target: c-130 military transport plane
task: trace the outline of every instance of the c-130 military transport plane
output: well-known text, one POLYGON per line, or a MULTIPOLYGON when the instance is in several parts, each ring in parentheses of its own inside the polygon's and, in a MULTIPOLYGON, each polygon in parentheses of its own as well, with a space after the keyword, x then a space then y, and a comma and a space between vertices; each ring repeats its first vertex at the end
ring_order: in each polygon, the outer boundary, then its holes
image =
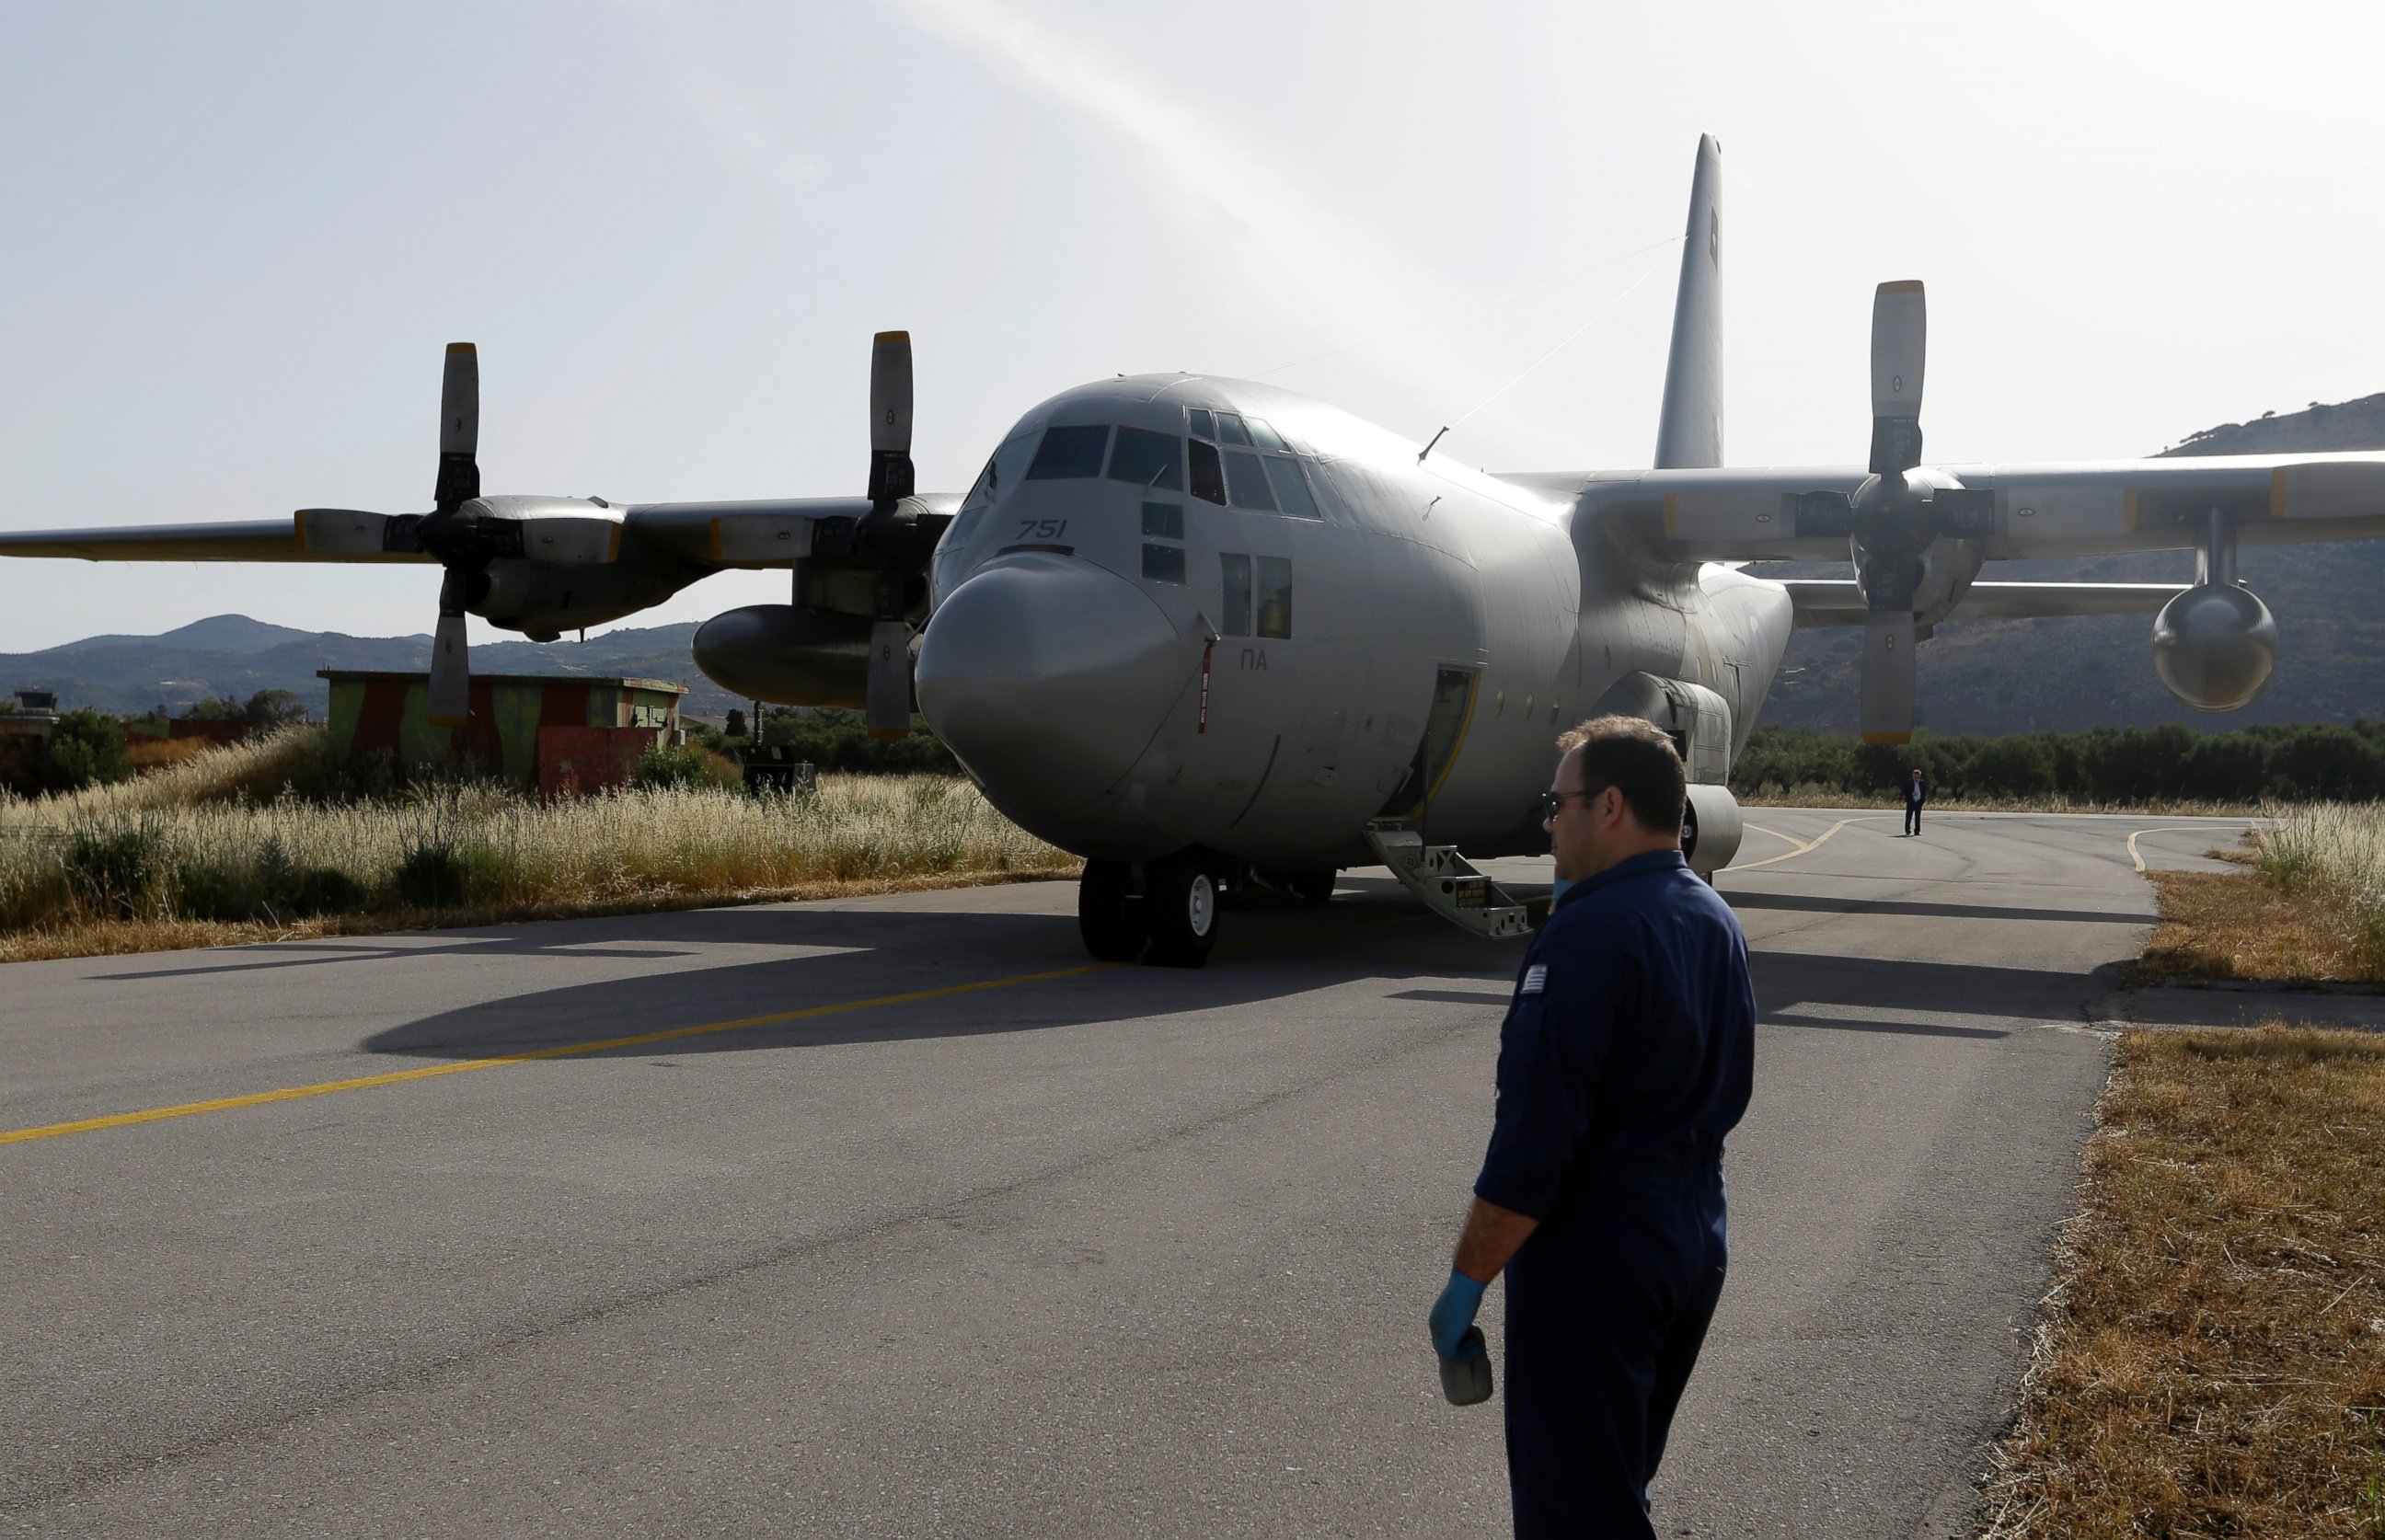
POLYGON ((1880 284, 1872 317, 1872 445, 1866 467, 1723 469, 1718 144, 1698 146, 1654 470, 1496 476, 1478 473, 1321 403, 1258 383, 1181 374, 1121 377, 1061 392, 1022 416, 964 496, 914 492, 908 334, 880 334, 871 373, 871 466, 866 497, 612 506, 598 499, 482 495, 477 466, 478 370, 469 343, 448 349, 434 510, 404 515, 309 508, 289 520, 0 534, 0 555, 96 559, 437 563, 444 572, 429 689, 432 719, 456 725, 488 703, 469 687, 464 615, 542 640, 632 614, 722 568, 792 567, 793 602, 724 613, 696 633, 698 667, 742 697, 865 710, 873 732, 903 733, 915 703, 995 807, 1038 836, 1087 858, 1078 905, 1083 939, 1097 958, 1199 966, 1216 939, 1219 892, 1255 883, 1323 902, 1341 866, 1382 862, 1433 909, 1485 936, 1523 931, 1526 914, 1466 860, 1545 851, 1535 805, 1562 727, 1606 711, 1649 717, 1680 744, 1692 781, 1684 845, 1706 876, 1734 857, 1742 826, 1726 784, 1796 625, 1863 627, 1862 729, 1869 741, 1904 742, 1914 709, 1914 645, 1950 619, 2154 611, 2153 662, 2173 695, 2200 710, 2236 710, 2261 691, 2275 662, 2276 623, 2233 571, 2237 545, 2385 535, 2385 454, 2333 454, 1941 466, 1922 463, 1923 289, 1917 281, 1880 284), (1984 561, 2151 549, 2196 550, 2194 585, 1976 582, 1984 561), (1733 563, 1851 556, 1851 580, 1769 582, 1733 563))

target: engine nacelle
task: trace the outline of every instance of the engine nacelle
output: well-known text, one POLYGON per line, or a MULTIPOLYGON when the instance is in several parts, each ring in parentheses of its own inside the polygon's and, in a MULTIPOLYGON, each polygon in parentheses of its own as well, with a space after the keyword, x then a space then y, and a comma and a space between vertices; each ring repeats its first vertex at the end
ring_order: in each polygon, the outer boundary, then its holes
POLYGON ((694 660, 706 677, 739 696, 780 704, 865 710, 872 624, 868 617, 789 605, 755 605, 727 612, 703 624, 692 642, 694 660))
POLYGON ((1728 865, 1737 853, 1744 833, 1740 808, 1731 793, 1723 786, 1693 783, 1687 787, 1682 833, 1682 854, 1692 870, 1710 878, 1713 873, 1728 865))
POLYGON ((2230 712, 2246 705, 2261 692, 2271 676, 2276 661, 2277 626, 2266 604, 2248 590, 2237 585, 2204 582, 2177 595, 2157 614, 2153 631, 2154 664, 2166 687, 2180 702, 2203 712, 2230 712))

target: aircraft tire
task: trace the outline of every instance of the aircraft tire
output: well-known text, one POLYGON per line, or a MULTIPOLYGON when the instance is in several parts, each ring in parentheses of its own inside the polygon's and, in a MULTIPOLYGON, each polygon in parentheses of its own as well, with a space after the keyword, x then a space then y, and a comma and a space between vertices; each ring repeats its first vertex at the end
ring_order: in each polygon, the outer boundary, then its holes
POLYGON ((1130 870, 1124 863, 1088 860, 1080 879, 1079 912, 1080 934, 1087 950, 1100 962, 1131 962, 1142 956, 1151 938, 1146 900, 1130 893, 1130 870))
POLYGON ((1152 863, 1147 871, 1145 904, 1150 923, 1150 944, 1143 960, 1151 965, 1190 968, 1205 966, 1217 938, 1220 910, 1216 875, 1194 855, 1182 854, 1152 863))
POLYGON ((1331 901, 1339 872, 1332 867, 1290 874, 1285 883, 1286 889, 1306 905, 1320 906, 1331 901))

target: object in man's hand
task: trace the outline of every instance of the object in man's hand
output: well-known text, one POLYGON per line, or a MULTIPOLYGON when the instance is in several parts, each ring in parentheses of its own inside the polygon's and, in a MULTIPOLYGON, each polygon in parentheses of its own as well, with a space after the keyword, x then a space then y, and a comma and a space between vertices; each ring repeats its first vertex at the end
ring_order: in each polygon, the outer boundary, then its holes
POLYGON ((1492 1373, 1483 1333, 1479 1326, 1468 1327, 1461 1342, 1459 1358, 1439 1360, 1443 1394, 1452 1405, 1466 1406, 1479 1404, 1489 1399, 1493 1390, 1492 1373))

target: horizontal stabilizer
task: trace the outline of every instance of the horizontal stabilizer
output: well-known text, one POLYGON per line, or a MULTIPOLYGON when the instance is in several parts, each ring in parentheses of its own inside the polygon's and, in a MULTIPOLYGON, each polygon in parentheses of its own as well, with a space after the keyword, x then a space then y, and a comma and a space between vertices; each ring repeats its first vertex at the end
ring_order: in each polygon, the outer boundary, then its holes
MULTIPOLYGON (((1947 618, 1954 621, 2154 613, 2185 589, 2185 585, 2154 583, 2025 582, 1973 582, 1947 618)), ((1792 596, 1795 625, 1802 627, 1853 627, 1867 624, 1867 605, 1855 581, 1844 579, 1792 579, 1783 584, 1792 596)))

